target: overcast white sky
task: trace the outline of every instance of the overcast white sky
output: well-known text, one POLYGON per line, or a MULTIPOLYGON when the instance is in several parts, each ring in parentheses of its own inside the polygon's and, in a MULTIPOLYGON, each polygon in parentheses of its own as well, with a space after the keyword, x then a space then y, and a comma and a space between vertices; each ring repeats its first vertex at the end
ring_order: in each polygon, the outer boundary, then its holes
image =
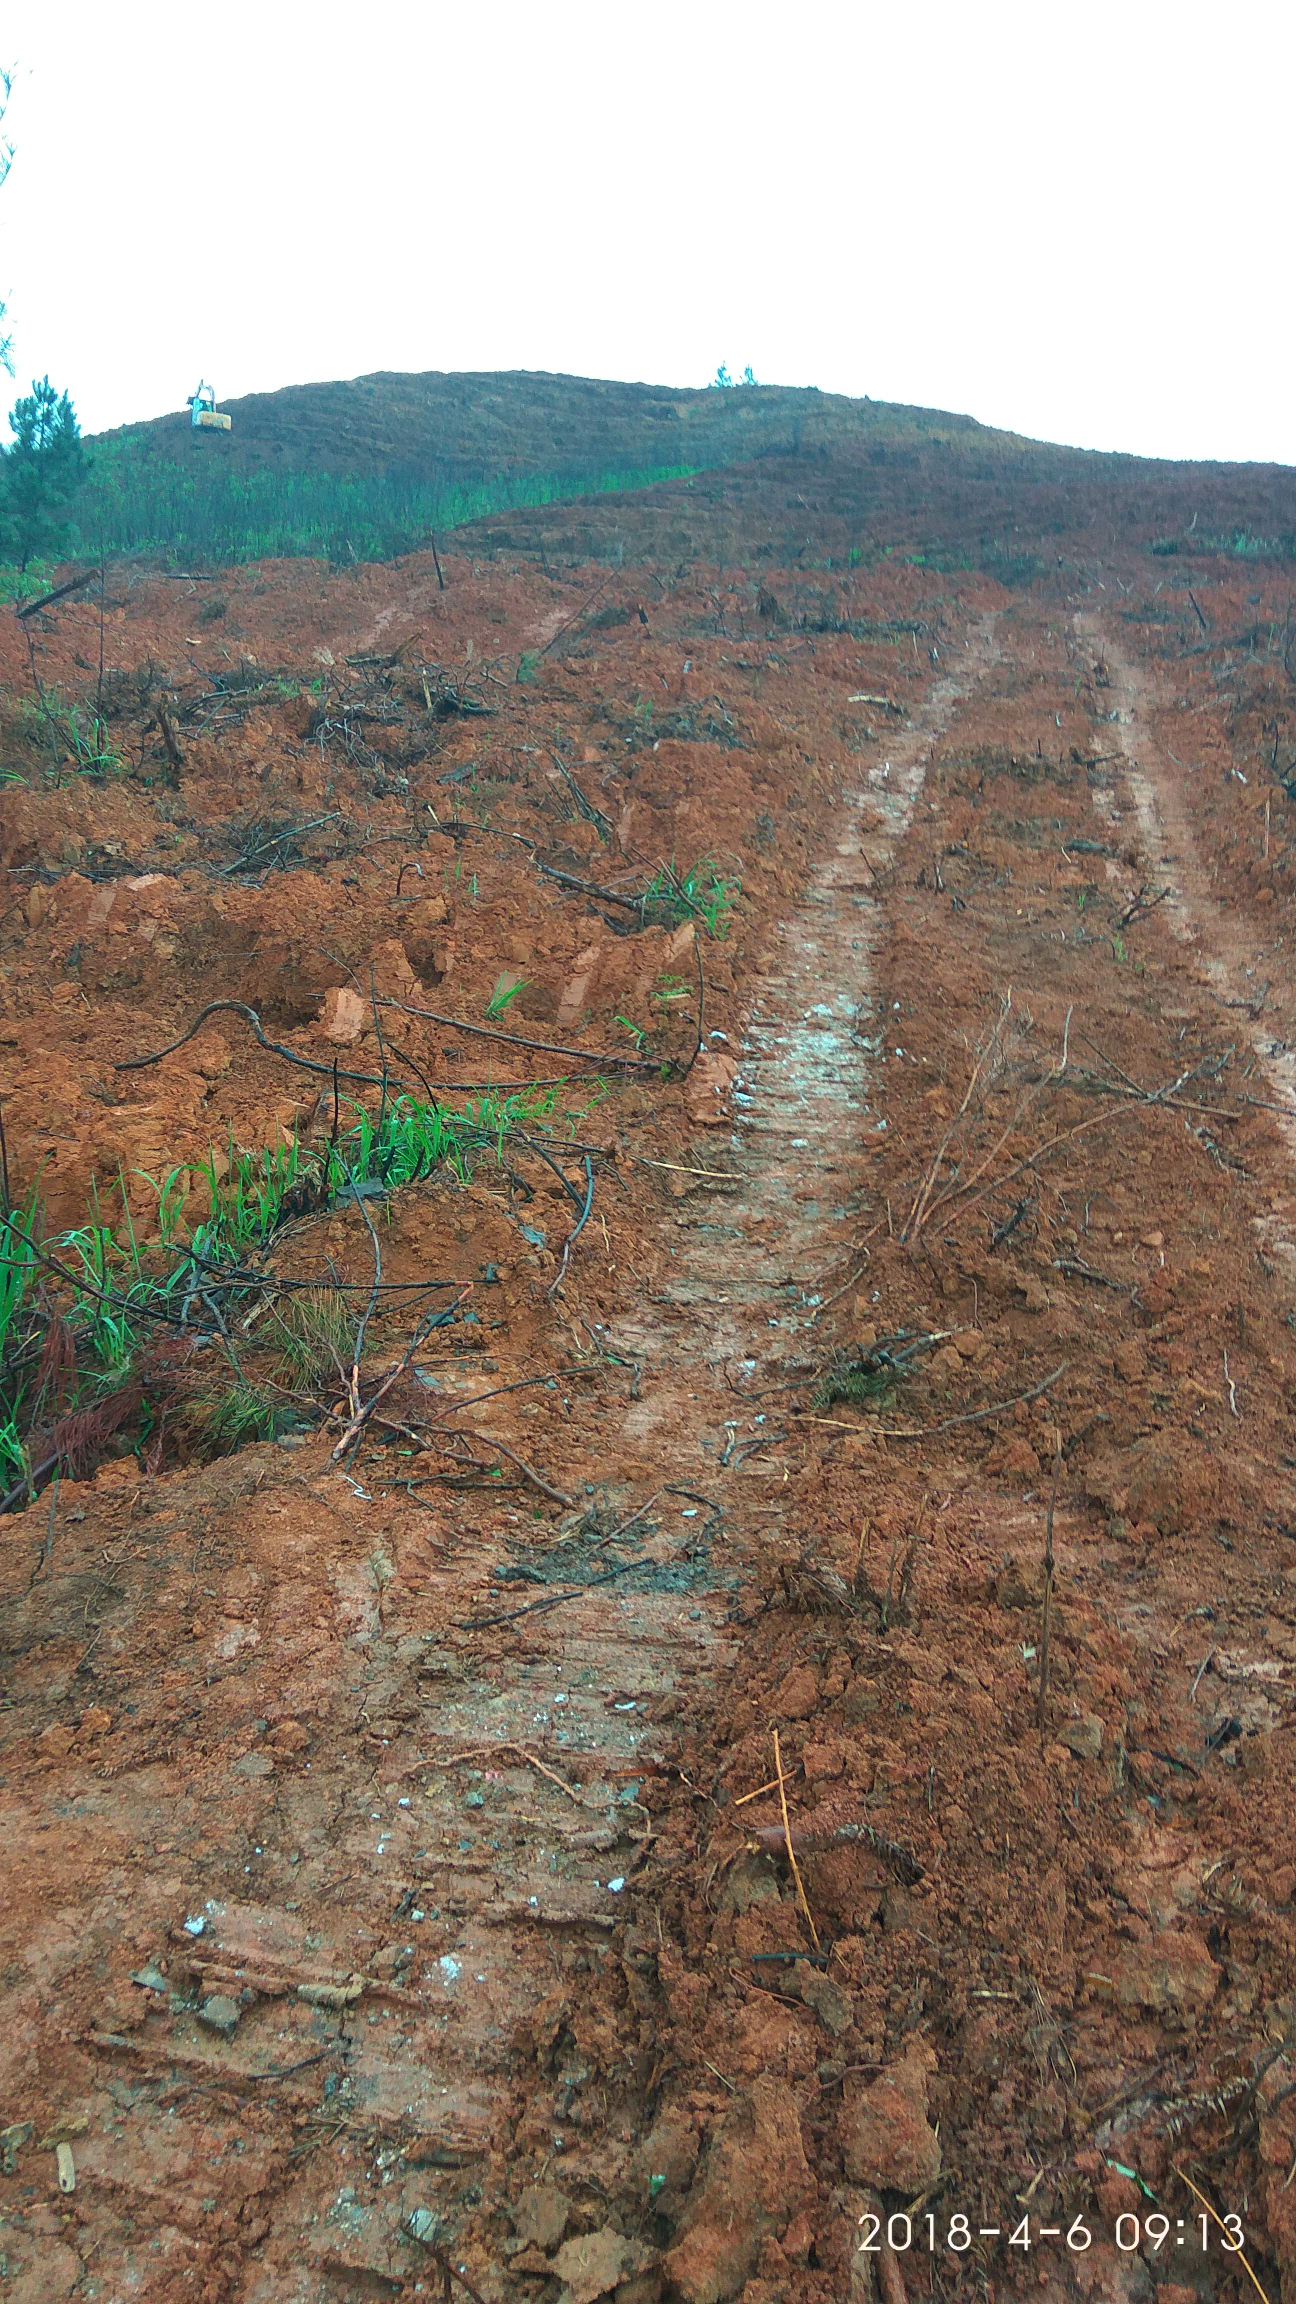
POLYGON ((0 203, 0 294, 8 297, 20 386, 47 370, 93 430, 177 407, 202 374, 222 396, 381 369, 529 368, 695 385, 750 361, 759 378, 958 410, 1040 438, 1166 455, 1296 460, 1290 170, 1296 15, 1291 5, 986 0, 738 6, 731 0, 488 0, 338 7, 287 0, 66 0, 14 13, 0 56, 19 67, 8 127, 18 152, 0 203))

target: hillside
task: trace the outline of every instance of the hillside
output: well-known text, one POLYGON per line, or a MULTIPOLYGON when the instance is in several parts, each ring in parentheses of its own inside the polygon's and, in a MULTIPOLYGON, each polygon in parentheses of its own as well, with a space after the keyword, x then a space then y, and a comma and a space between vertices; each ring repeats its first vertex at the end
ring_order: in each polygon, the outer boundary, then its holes
POLYGON ((343 559, 386 557, 491 510, 649 484, 665 476, 750 458, 774 445, 792 448, 821 395, 780 389, 683 390, 548 375, 430 373, 304 385, 230 401, 231 433, 194 433, 185 410, 96 438, 94 474, 76 510, 85 545, 232 559, 315 551, 343 559))
POLYGON ((223 445, 168 419, 123 454, 154 505, 223 506, 239 560, 270 507, 299 556, 235 566, 118 558, 94 582, 0 618, 0 1812, 9 1863, 0 1914, 1 2261, 6 2304, 356 2304, 423 2295, 492 2304, 1094 2304, 1295 2304, 1296 2276, 1296 628, 1293 473, 1080 455, 927 413, 807 395, 665 394, 551 378, 389 379, 274 396, 223 445), (392 508, 398 448, 414 490, 515 490, 438 550, 360 562, 359 513, 392 508), (302 557, 306 514, 328 518, 331 559, 302 557))
POLYGON ((946 412, 778 386, 691 390, 540 374, 429 374, 302 385, 229 402, 230 434, 194 433, 185 410, 93 439, 92 475, 75 510, 82 549, 153 553, 207 565, 307 552, 343 561, 391 557, 468 526, 467 549, 550 552, 572 559, 629 550, 662 557, 769 549, 770 484, 779 490, 779 548, 802 556, 867 557, 903 545, 1021 580, 1071 538, 1144 544, 1181 533, 1201 546, 1240 540, 1253 555, 1288 554, 1296 537, 1296 471, 1279 467, 1175 464, 1036 443, 946 412))

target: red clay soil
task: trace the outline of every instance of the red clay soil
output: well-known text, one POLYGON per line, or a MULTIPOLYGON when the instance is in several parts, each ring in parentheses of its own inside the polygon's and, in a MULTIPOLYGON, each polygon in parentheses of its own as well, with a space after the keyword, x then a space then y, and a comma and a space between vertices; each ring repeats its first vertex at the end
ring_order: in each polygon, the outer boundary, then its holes
MULTIPOLYGON (((13 1192, 40 1180, 50 1231, 80 1225, 120 1172, 146 1247, 165 1169, 332 1128, 332 1070, 433 1085, 564 1079, 555 1172, 527 1152, 356 1205, 304 1211, 272 1244, 277 1278, 364 1289, 378 1238, 386 1282, 467 1290, 340 1462, 341 1379, 278 1438, 217 1455, 203 1409, 222 1355, 159 1340, 95 1472, 62 1475, 4 1518, 2 2235, 7 2304, 319 2304, 447 2294, 490 2304, 818 2304, 837 2298, 1296 2299, 1296 1388, 1291 1031, 1295 720, 1282 581, 1194 561, 1191 592, 1134 550, 1021 591, 916 566, 537 569, 462 557, 337 574, 296 562, 198 584, 110 571, 103 633, 116 775, 78 772, 58 709, 94 704, 99 604, 52 609, 33 640, 52 717, 34 711, 23 633, 0 632, 7 724, 0 1084, 13 1192), (740 889, 723 921, 652 922, 608 897, 707 858, 740 889), (140 1071, 214 1000, 242 1002, 295 1066, 227 1008, 140 1071)), ((366 1400, 399 1363, 413 1331, 397 1308, 374 1318, 360 1371, 366 1400)))

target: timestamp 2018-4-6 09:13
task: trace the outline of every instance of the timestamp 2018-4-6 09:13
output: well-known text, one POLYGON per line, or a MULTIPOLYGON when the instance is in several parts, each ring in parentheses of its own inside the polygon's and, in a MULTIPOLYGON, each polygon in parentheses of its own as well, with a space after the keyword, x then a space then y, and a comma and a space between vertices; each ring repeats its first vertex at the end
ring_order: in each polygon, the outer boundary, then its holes
MULTIPOLYGON (((886 2218, 870 2213, 858 2218, 856 2252, 875 2255, 885 2247, 898 2255, 915 2252, 934 2254, 942 2250, 964 2255, 979 2241, 996 2241, 1025 2253, 1040 2245, 1059 2244, 1074 2253, 1084 2253, 1094 2244, 1095 2232, 1079 2215, 1068 2224, 1048 2224, 1028 2216, 989 2225, 960 2213, 911 2215, 900 2211, 886 2218)), ((1241 2254, 1247 2239, 1240 2217, 1228 2214, 1216 2222, 1205 2214, 1173 2218, 1156 2212, 1142 2215, 1123 2213, 1117 2217, 1110 2237, 1121 2254, 1184 2249, 1206 2254, 1214 2247, 1226 2254, 1241 2254)))

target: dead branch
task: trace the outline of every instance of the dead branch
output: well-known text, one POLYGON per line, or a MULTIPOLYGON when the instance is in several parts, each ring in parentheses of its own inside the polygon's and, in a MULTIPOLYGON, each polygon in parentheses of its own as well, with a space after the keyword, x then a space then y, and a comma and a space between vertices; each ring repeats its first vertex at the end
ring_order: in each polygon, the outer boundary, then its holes
POLYGON ((431 1327, 442 1323, 471 1293, 472 1283, 465 1284, 452 1303, 421 1323, 404 1355, 383 1380, 368 1403, 360 1405, 358 1398, 358 1373, 364 1333, 376 1302, 376 1293, 381 1284, 381 1264, 379 1259, 374 1285, 358 1333, 352 1372, 349 1384, 353 1406, 352 1418, 332 1452, 331 1462, 341 1461, 387 1394, 408 1367, 431 1327))
POLYGON ((902 1242, 918 1239, 927 1206, 936 1187, 943 1158, 967 1112, 983 1074, 1002 1057, 1003 1039, 1011 1011, 1012 995, 1010 991, 1001 1003, 1000 1015, 984 1049, 977 1055, 964 1097, 954 1118, 941 1141, 916 1194, 909 1218, 901 1233, 902 1242))
POLYGON ((19 621, 25 621, 90 584, 101 574, 98 566, 69 581, 34 601, 26 604, 15 611, 19 621))
POLYGON ((213 1013, 232 1012, 242 1017, 262 1047, 289 1062, 317 1074, 382 1087, 384 1077, 337 1067, 336 1062, 320 1062, 303 1056, 266 1035, 257 1012, 246 1004, 235 1000, 221 999, 208 1004, 178 1038, 159 1051, 135 1058, 116 1061, 114 1069, 120 1071, 146 1068, 160 1062, 186 1045, 213 1013))
MULTIPOLYGON (((577 1050, 566 1045, 548 1043, 489 1027, 472 1023, 396 1000, 384 998, 379 1001, 378 1006, 428 1020, 463 1034, 524 1047, 551 1055, 569 1057, 584 1063, 660 1075, 663 1069, 662 1063, 601 1051, 577 1050)), ((217 1005, 238 1005, 232 1002, 217 1005)))
POLYGON ((609 818, 588 799, 578 781, 556 752, 551 750, 549 756, 555 767, 566 783, 584 820, 593 824, 607 843, 611 841, 613 834, 613 827, 609 818))
POLYGON ((561 1505, 569 1508, 573 1505, 574 1499, 548 1482, 524 1459, 506 1444, 490 1436, 459 1426, 457 1434, 469 1440, 475 1440, 485 1447, 504 1456, 522 1472, 526 1480, 540 1492, 561 1505))
POLYGON ((863 1433, 875 1429, 878 1435, 887 1439, 910 1440, 929 1438, 955 1428, 991 1420, 1020 1404, 1027 1404, 1040 1397, 1054 1385, 1068 1369, 1070 1363, 1064 1363, 1038 1385, 1022 1394, 979 1410, 948 1418, 929 1426, 914 1428, 896 1428, 879 1425, 875 1428, 814 1415, 807 1412, 794 1411, 802 1420, 814 1423, 835 1425, 838 1429, 863 1433))
POLYGON ((545 862, 537 852, 535 843, 523 834, 515 833, 510 836, 528 849, 536 869, 559 884, 632 912, 642 914, 645 899, 641 896, 630 897, 562 870, 545 862))
POLYGON ((1113 924, 1116 932, 1149 915, 1172 895, 1172 889, 1167 886, 1150 897, 1144 884, 1113 924))
POLYGON ((587 1152, 584 1159, 586 1182, 586 1195, 575 1224, 564 1242, 559 1267, 546 1293, 546 1301, 552 1301, 566 1273, 572 1247, 587 1223, 593 1207, 595 1187, 593 1164, 587 1152))
POLYGON ((536 1612, 541 1612, 583 1596, 589 1591, 637 1569, 651 1568, 659 1564, 648 1556, 637 1560, 623 1562, 571 1591, 560 1593, 504 1613, 476 1619, 459 1620, 454 1628, 472 1630, 512 1622, 536 1612))
MULTIPOLYGON (((925 1876, 924 1867, 910 1851, 864 1822, 853 1822, 834 1827, 792 1829, 791 1846, 805 1853, 821 1853, 838 1846, 864 1844, 881 1857, 906 1885, 917 1885, 925 1876)), ((786 1847, 786 1836, 781 1825, 755 1828, 749 1835, 750 1844, 755 1848, 776 1852, 786 1847)), ((767 1791, 778 1788, 776 1779, 760 1789, 767 1791)), ((755 1798, 757 1794, 748 1794, 745 1799, 755 1798)))

